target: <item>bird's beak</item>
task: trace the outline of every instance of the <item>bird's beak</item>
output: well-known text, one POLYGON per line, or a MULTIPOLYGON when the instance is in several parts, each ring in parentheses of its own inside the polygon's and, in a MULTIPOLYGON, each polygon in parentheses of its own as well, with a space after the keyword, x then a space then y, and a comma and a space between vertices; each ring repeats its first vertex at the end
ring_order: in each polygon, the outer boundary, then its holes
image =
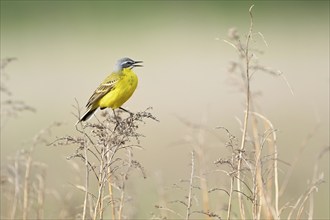
POLYGON ((134 61, 134 65, 132 66, 137 67, 143 67, 143 65, 139 64, 144 62, 142 61, 134 61))

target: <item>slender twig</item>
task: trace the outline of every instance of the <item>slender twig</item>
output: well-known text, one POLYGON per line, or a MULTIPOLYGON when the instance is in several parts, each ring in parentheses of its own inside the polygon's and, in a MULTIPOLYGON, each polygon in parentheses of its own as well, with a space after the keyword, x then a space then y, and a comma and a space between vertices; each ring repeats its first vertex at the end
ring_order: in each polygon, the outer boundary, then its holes
MULTIPOLYGON (((249 10, 250 18, 250 26, 249 31, 247 37, 245 50, 246 68, 246 100, 245 113, 243 127, 242 137, 240 149, 239 154, 237 170, 237 178, 241 180, 241 166, 243 154, 245 146, 245 141, 247 133, 247 129, 248 121, 250 106, 250 74, 249 69, 250 71, 249 65, 250 61, 249 52, 249 45, 252 33, 253 27, 253 22, 252 9, 254 5, 252 5, 249 10)), ((241 193, 238 193, 238 201, 240 213, 242 219, 245 219, 245 213, 242 200, 242 196, 241 193)), ((237 181, 237 191, 241 192, 241 185, 240 181, 237 181)))
POLYGON ((85 189, 86 189, 84 198, 83 213, 82 219, 85 220, 86 218, 87 207, 88 197, 89 181, 89 169, 88 152, 88 143, 85 142, 84 149, 85 166, 85 189))
POLYGON ((192 193, 193 185, 194 169, 195 166, 194 161, 194 151, 192 151, 191 154, 191 173, 190 178, 189 191, 187 201, 187 203, 186 218, 184 219, 189 220, 190 216, 190 211, 192 204, 192 193))
POLYGON ((28 213, 29 207, 28 209, 29 201, 29 196, 30 184, 29 186, 30 181, 30 177, 31 165, 32 161, 31 152, 28 152, 28 157, 26 162, 24 182, 23 202, 23 220, 26 220, 28 217, 28 213))
POLYGON ((255 152, 255 159, 254 163, 255 171, 253 178, 255 189, 255 193, 254 197, 256 201, 253 202, 253 211, 254 219, 260 219, 261 214, 261 210, 264 210, 265 215, 266 214, 267 218, 269 218, 268 211, 264 205, 265 201, 264 197, 265 197, 264 193, 262 175, 262 165, 261 163, 262 145, 260 144, 257 120, 254 116, 252 119, 252 132, 254 140, 255 152))
MULTIPOLYGON (((93 142, 90 137, 86 134, 84 126, 82 126, 82 130, 80 130, 78 129, 78 125, 79 119, 75 126, 76 130, 81 133, 83 134, 84 140, 83 144, 84 154, 85 175, 85 191, 83 209, 82 220, 84 220, 86 219, 87 207, 89 187, 89 168, 90 166, 93 170, 95 172, 92 166, 89 162, 88 153, 89 151, 94 152, 90 150, 88 146, 89 146, 88 142, 84 139, 88 138, 91 143, 93 144, 93 142)), ((80 117, 80 110, 79 103, 77 99, 75 99, 76 103, 76 105, 75 107, 78 112, 78 120, 80 117)))
POLYGON ((122 184, 120 199, 118 211, 118 220, 121 220, 123 216, 123 211, 125 196, 125 180, 124 178, 126 177, 123 177, 122 184))
MULTIPOLYGON (((273 136, 273 140, 274 156, 274 161, 273 165, 274 173, 274 182, 275 200, 275 216, 272 217, 279 218, 280 218, 279 209, 279 191, 278 172, 278 151, 276 142, 277 138, 276 136, 276 132, 272 132, 273 136)), ((274 129, 274 127, 271 121, 264 116, 259 113, 255 112, 251 112, 251 114, 253 114, 264 120, 273 131, 274 129)))
POLYGON ((14 162, 13 172, 14 174, 14 190, 13 201, 11 213, 11 219, 14 219, 16 215, 17 207, 19 199, 19 193, 20 189, 19 182, 19 154, 17 151, 16 156, 14 162))
MULTIPOLYGON (((108 188, 110 200, 111 210, 111 219, 114 220, 116 219, 116 212, 115 205, 113 201, 114 201, 112 185, 112 175, 111 168, 112 167, 108 166, 108 171, 107 169, 108 175, 108 188)), ((110 151, 108 151, 108 155, 107 159, 108 157, 108 162, 110 162, 109 160, 110 156, 109 155, 110 155, 110 151)))
POLYGON ((37 176, 38 181, 37 198, 37 219, 44 219, 44 203, 45 185, 45 181, 44 174, 37 176))
POLYGON ((234 178, 232 175, 230 178, 230 189, 229 194, 228 205, 227 216, 227 220, 230 220, 231 215, 232 203, 232 198, 234 183, 234 178))
POLYGON ((318 190, 318 187, 315 185, 313 185, 308 192, 301 203, 297 213, 296 219, 299 220, 297 219, 302 219, 302 217, 301 216, 304 209, 305 202, 306 202, 308 198, 312 197, 313 193, 314 192, 318 190))
POLYGON ((99 176, 98 191, 98 195, 94 210, 94 215, 93 220, 96 220, 97 218, 97 214, 99 214, 99 219, 102 219, 103 211, 103 204, 102 200, 104 183, 104 172, 102 171, 104 166, 104 156, 103 152, 104 150, 102 148, 101 155, 101 162, 99 168, 99 176))

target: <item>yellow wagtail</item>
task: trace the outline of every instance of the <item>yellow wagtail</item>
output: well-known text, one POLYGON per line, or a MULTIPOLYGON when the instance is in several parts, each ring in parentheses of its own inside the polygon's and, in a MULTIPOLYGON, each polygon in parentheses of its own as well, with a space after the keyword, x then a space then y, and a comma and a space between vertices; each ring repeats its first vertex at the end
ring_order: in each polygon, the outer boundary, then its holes
POLYGON ((114 70, 98 87, 94 92, 88 101, 87 106, 86 104, 87 109, 86 113, 79 119, 77 123, 88 120, 94 113, 99 107, 102 110, 106 108, 112 108, 112 110, 119 108, 125 111, 130 112, 121 107, 132 95, 137 87, 138 81, 137 75, 131 70, 135 67, 143 67, 139 64, 143 61, 135 61, 129 58, 121 58, 117 63, 114 70))

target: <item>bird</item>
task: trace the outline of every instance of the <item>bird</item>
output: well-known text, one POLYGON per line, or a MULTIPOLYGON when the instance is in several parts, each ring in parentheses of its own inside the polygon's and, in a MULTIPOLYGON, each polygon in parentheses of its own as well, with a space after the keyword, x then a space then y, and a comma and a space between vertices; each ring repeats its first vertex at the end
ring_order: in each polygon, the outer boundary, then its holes
POLYGON ((118 108, 130 113, 129 111, 121 107, 132 95, 136 89, 138 84, 138 78, 136 74, 131 70, 135 67, 142 67, 143 61, 135 61, 127 57, 125 57, 118 60, 116 64, 112 73, 104 79, 104 80, 97 88, 91 96, 88 101, 86 105, 87 110, 80 118, 76 124, 81 122, 90 119, 98 108, 102 110, 110 107, 113 111, 118 108))

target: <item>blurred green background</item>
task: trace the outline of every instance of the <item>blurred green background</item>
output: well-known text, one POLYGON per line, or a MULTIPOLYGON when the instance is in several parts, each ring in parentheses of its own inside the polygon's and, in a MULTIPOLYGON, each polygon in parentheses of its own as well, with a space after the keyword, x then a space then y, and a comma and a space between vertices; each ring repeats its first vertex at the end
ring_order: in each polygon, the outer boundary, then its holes
MULTIPOLYGON (((288 162, 292 161, 303 141, 316 125, 321 125, 308 143, 289 186, 288 197, 294 199, 304 191, 312 174, 314 160, 321 149, 329 144, 329 1, 137 1, 5 1, 1 0, 1 58, 17 56, 18 60, 4 69, 10 78, 6 83, 16 97, 37 109, 36 113, 26 112, 16 119, 10 119, 1 130, 1 161, 19 149, 39 131, 55 121, 67 123, 54 133, 53 137, 74 133, 75 118, 72 114, 76 98, 83 107, 90 95, 107 74, 111 72, 117 59, 127 56, 133 59, 144 61, 144 67, 135 70, 139 77, 139 86, 132 98, 123 106, 133 112, 143 110, 151 106, 160 123, 149 122, 141 128, 145 137, 141 143, 145 149, 134 154, 147 170, 148 179, 137 178, 134 189, 136 193, 135 202, 142 201, 139 205, 142 211, 139 216, 147 218, 157 202, 156 196, 145 196, 155 194, 157 187, 155 179, 156 174, 162 176, 165 186, 189 176, 190 151, 191 146, 178 144, 191 132, 177 117, 182 117, 194 123, 205 123, 208 128, 213 129, 217 126, 224 126, 239 136, 239 125, 234 117, 243 118, 243 97, 228 81, 228 70, 229 62, 236 59, 236 51, 221 39, 227 39, 228 29, 234 27, 243 35, 248 31, 249 21, 248 9, 254 3, 254 31, 262 33, 268 44, 267 48, 258 34, 254 35, 253 46, 266 52, 259 56, 260 63, 283 72, 294 91, 293 96, 283 79, 260 73, 255 75, 252 84, 252 89, 262 91, 262 96, 257 99, 265 115, 272 121, 278 132, 279 157, 288 162)), ((75 181, 71 174, 70 166, 65 158, 75 149, 46 147, 36 149, 35 158, 48 164, 47 186, 60 190, 75 181)), ((322 185, 316 195, 315 218, 329 218, 329 154, 321 162, 321 167, 325 172, 326 183, 322 185)), ((220 147, 211 137, 206 137, 207 152, 218 152, 208 158, 211 163, 219 157, 220 147)))

